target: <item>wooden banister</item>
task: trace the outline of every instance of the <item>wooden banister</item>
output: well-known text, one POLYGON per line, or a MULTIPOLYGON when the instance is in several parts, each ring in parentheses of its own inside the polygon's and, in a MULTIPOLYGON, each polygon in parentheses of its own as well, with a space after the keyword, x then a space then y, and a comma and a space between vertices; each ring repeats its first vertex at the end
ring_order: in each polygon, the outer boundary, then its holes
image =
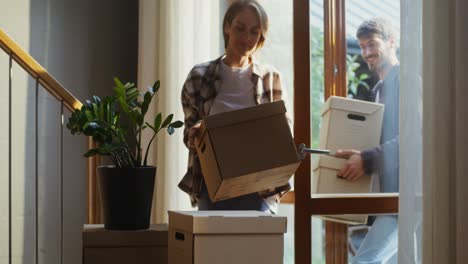
MULTIPOLYGON (((68 109, 73 112, 74 110, 82 107, 82 103, 70 92, 66 89, 50 74, 30 55, 25 51, 0 28, 0 48, 4 50, 8 55, 36 80, 51 94, 68 109)), ((96 177, 95 170, 99 161, 95 156, 88 159, 87 168, 88 196, 87 194, 88 212, 88 223, 101 223, 101 215, 98 197, 96 195, 96 177)), ((94 145, 91 137, 88 137, 88 143, 89 147, 94 145)))
POLYGON ((81 108, 82 104, 78 99, 67 90, 54 78, 32 57, 26 52, 13 40, 2 30, 0 28, 0 46, 8 55, 12 56, 13 60, 16 62, 32 76, 33 78, 38 79, 39 83, 49 92, 66 106, 70 111, 74 111, 74 109, 81 108))

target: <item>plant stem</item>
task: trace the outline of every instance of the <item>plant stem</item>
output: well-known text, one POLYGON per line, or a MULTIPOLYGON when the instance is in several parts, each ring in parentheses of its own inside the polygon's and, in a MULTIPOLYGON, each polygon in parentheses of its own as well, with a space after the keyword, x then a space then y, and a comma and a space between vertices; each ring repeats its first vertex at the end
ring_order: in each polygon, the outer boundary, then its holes
POLYGON ((141 163, 141 153, 142 155, 141 145, 142 129, 140 125, 139 131, 137 143, 137 161, 140 165, 141 163))
POLYGON ((147 166, 147 161, 149 150, 150 147, 152 143, 156 136, 157 132, 155 132, 152 137, 148 144, 145 155, 144 160, 143 166, 147 166))

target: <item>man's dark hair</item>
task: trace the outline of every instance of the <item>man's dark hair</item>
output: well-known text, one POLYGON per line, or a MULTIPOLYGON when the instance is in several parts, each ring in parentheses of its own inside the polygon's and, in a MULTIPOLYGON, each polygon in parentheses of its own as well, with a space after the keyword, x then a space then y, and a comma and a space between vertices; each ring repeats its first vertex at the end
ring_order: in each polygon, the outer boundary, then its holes
POLYGON ((375 34, 379 36, 385 41, 389 40, 391 38, 396 38, 395 30, 394 29, 392 25, 388 20, 381 18, 374 18, 363 22, 359 27, 355 36, 359 39, 363 38, 367 38, 375 34))

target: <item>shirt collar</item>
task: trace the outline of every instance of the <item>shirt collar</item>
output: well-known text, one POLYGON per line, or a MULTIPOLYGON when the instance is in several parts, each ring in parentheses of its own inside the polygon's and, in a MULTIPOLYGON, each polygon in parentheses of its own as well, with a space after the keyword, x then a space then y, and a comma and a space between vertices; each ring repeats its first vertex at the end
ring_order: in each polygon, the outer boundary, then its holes
MULTIPOLYGON (((254 55, 251 57, 252 61, 252 72, 253 74, 258 76, 259 77, 264 76, 267 72, 268 71, 264 68, 266 67, 262 67, 259 62, 254 55)), ((217 59, 213 71, 214 75, 218 75, 222 61, 222 59, 224 59, 226 55, 223 55, 217 59)))

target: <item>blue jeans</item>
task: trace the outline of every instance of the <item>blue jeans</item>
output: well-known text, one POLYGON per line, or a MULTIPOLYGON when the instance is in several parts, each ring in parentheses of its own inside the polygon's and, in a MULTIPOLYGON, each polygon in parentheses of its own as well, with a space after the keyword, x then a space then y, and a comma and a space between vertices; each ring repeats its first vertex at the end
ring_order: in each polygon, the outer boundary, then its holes
POLYGON ((352 261, 353 264, 397 264, 398 242, 398 217, 391 215, 384 215, 382 216, 377 216, 373 224, 369 230, 352 261))

